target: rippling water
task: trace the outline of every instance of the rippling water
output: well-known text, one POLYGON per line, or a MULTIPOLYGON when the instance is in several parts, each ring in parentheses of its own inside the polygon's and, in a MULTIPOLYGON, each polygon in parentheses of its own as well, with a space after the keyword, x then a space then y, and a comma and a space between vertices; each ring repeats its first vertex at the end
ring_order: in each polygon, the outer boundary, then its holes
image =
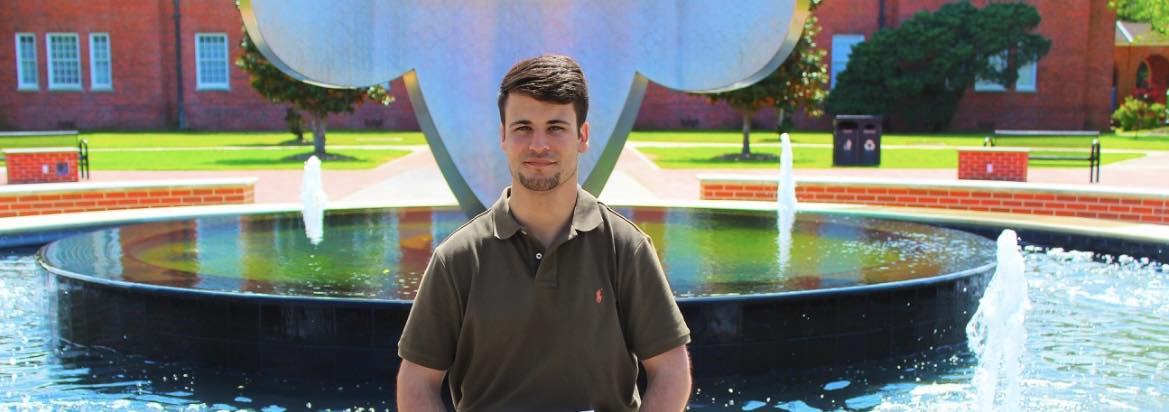
MULTIPOLYGON (((1089 253, 1029 249, 1026 256, 1033 307, 1026 320, 1029 334, 1023 379, 1024 410, 1159 410, 1169 402, 1169 266, 1127 257, 1095 256, 1089 253)), ((393 409, 391 381, 353 385, 293 383, 263 377, 225 374, 173 364, 159 364, 97 348, 84 348, 54 343, 50 295, 46 293, 47 279, 35 269, 32 249, 0 251, 0 410, 212 410, 393 409)), ((880 410, 884 411, 969 410, 972 393, 973 362, 966 351, 926 354, 918 359, 866 366, 862 369, 793 376, 777 370, 773 374, 696 382, 690 403, 693 410, 880 410)))

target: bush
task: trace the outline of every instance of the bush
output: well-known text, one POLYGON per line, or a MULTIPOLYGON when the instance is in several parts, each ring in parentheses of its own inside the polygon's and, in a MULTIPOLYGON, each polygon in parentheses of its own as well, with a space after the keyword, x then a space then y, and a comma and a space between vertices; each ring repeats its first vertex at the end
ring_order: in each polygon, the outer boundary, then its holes
POLYGON ((1123 130, 1136 130, 1157 128, 1165 124, 1168 115, 1165 104, 1155 103, 1151 104, 1144 100, 1130 96, 1125 99, 1123 104, 1112 114, 1112 118, 1119 126, 1123 130))

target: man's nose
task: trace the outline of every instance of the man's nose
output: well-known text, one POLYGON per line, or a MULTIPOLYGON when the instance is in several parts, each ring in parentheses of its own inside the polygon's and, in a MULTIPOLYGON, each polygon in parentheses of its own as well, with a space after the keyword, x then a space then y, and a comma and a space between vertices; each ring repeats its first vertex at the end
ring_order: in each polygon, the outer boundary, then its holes
POLYGON ((536 152, 542 152, 546 151, 550 149, 549 142, 547 134, 541 131, 538 131, 533 134, 532 138, 529 143, 529 150, 536 152))

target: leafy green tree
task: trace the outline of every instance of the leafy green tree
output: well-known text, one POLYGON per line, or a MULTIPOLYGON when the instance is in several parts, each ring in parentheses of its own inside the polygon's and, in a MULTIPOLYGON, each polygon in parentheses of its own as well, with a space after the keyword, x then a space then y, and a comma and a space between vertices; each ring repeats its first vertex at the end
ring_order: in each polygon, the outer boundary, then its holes
POLYGON ((1161 0, 1109 0, 1109 6, 1115 10, 1120 20, 1150 23, 1153 29, 1162 33, 1169 34, 1169 1, 1161 0))
POLYGON ((977 79, 984 79, 1008 86, 1016 81, 1018 68, 1037 61, 1050 50, 1051 41, 1033 32, 1042 18, 1033 6, 1023 3, 994 3, 980 9, 964 1, 945 5, 934 12, 919 12, 898 27, 880 30, 868 40, 853 47, 848 64, 837 80, 826 101, 826 110, 833 114, 877 114, 887 116, 893 125, 906 129, 925 130, 941 130, 948 126, 963 95, 977 79))
POLYGON ((289 76, 270 63, 257 48, 245 30, 240 46, 244 54, 234 63, 250 75, 252 87, 272 103, 290 103, 298 110, 308 114, 307 124, 313 135, 314 153, 321 161, 333 157, 325 152, 327 119, 330 114, 343 113, 351 113, 368 98, 388 106, 393 100, 382 86, 376 85, 366 89, 338 89, 321 87, 299 81, 289 76))
MULTIPOLYGON (((771 74, 753 85, 744 88, 726 92, 700 95, 709 99, 712 104, 725 102, 740 113, 742 117, 743 144, 739 158, 745 160, 753 159, 750 149, 750 119, 758 110, 769 107, 776 108, 778 115, 778 127, 781 132, 791 129, 791 114, 802 108, 808 114, 815 117, 823 114, 821 106, 827 94, 827 68, 823 62, 826 52, 818 47, 813 39, 822 30, 815 15, 809 15, 805 22, 801 36, 788 58, 771 74)), ((824 0, 811 0, 810 10, 815 10, 824 0)))

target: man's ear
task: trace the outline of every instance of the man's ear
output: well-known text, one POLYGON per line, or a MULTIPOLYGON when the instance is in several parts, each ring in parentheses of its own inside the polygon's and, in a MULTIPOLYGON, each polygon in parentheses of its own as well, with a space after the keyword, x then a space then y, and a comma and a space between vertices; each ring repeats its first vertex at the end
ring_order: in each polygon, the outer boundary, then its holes
POLYGON ((501 122, 499 127, 500 139, 500 147, 502 148, 504 145, 506 139, 506 135, 505 128, 504 124, 501 122))
POLYGON ((578 152, 583 153, 587 151, 589 142, 589 124, 586 120, 579 129, 579 134, 578 138, 579 142, 578 147, 578 152))

